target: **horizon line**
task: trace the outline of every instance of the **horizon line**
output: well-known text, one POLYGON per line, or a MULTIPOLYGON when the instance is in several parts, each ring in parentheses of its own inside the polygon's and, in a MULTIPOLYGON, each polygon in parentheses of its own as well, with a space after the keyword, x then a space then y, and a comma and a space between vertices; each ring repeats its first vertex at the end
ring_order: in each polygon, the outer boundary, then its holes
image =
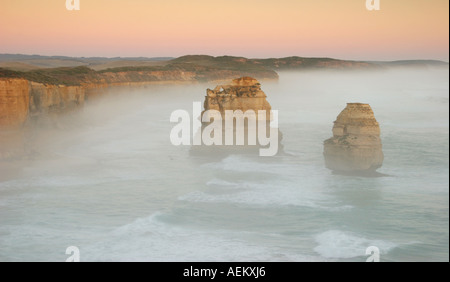
POLYGON ((271 56, 267 57, 250 57, 231 55, 220 55, 216 56, 207 54, 189 54, 178 56, 156 56, 152 57, 142 56, 128 56, 124 57, 120 56, 115 56, 111 57, 105 56, 81 56, 59 55, 47 55, 35 54, 13 53, 0 53, 0 55, 30 56, 51 57, 79 58, 86 59, 100 58, 107 59, 116 59, 114 58, 123 59, 142 58, 146 59, 167 58, 170 60, 188 56, 207 56, 215 58, 220 57, 229 57, 251 59, 273 59, 296 58, 325 59, 331 59, 345 61, 368 62, 394 62, 417 61, 428 61, 443 62, 449 64, 449 61, 438 59, 407 59, 385 60, 369 60, 347 59, 343 59, 331 57, 323 56, 312 57, 295 55, 286 56, 278 57, 271 56))

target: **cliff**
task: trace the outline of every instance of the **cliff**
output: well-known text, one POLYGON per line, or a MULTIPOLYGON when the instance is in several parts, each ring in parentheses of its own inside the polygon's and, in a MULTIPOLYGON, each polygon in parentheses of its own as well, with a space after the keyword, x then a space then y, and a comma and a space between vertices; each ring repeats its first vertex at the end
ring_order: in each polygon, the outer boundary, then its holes
POLYGON ((80 86, 50 85, 45 85, 40 83, 30 82, 30 87, 29 120, 32 122, 42 123, 58 117, 58 115, 67 113, 83 106, 85 101, 85 88, 80 86))
POLYGON ((21 130, 15 131, 14 129, 20 128, 24 124, 28 117, 29 107, 29 84, 27 80, 21 79, 0 79, 0 156, 0 160, 14 157, 24 152, 24 134, 21 130))
POLYGON ((40 69, 24 72, 0 69, 0 129, 22 127, 28 120, 35 121, 41 118, 46 119, 60 113, 66 112, 82 106, 86 100, 102 94, 115 87, 134 87, 152 84, 168 84, 191 83, 229 79, 245 74, 255 74, 262 79, 278 79, 278 75, 274 71, 270 71, 263 68, 258 68, 249 70, 233 68, 222 68, 182 63, 174 63, 166 66, 144 67, 125 67, 95 71, 84 66, 71 68, 40 69))
MULTIPOLYGON (((261 80, 278 80, 278 75, 273 69, 335 68, 368 68, 376 65, 363 62, 347 61, 325 58, 312 58, 292 57, 276 59, 251 59, 227 56, 215 57, 198 55, 200 56, 184 56, 153 66, 136 66, 120 67, 96 71, 85 66, 31 69, 30 71, 18 71, 0 68, 0 128, 14 128, 21 127, 30 118, 34 120, 47 114, 61 113, 82 106, 84 101, 109 91, 111 87, 130 86, 134 87, 150 84, 169 84, 192 83, 231 80, 236 77, 254 77, 261 80)), ((260 97, 251 100, 233 95, 224 99, 223 94, 216 94, 221 97, 222 104, 225 108, 246 110, 263 108, 267 106, 266 101, 260 97)), ((216 98, 210 97, 208 103, 213 107, 216 98)), ((89 58, 75 61, 92 64, 89 58)), ((226 91, 233 91, 234 86, 230 86, 226 91)), ((253 91, 249 88, 240 91, 253 91)))
POLYGON ((267 69, 262 66, 257 66, 249 67, 245 65, 235 64, 231 66, 225 65, 212 65, 210 66, 193 63, 182 63, 175 62, 161 66, 140 66, 121 67, 96 71, 84 66, 69 68, 60 68, 40 69, 23 72, 0 68, 0 78, 22 78, 31 81, 45 84, 75 86, 81 86, 87 84, 118 84, 134 82, 164 82, 168 83, 181 82, 207 82, 219 80, 230 80, 233 78, 241 76, 253 76, 259 79, 266 80, 278 80, 278 75, 275 71, 267 69))
POLYGON ((358 103, 348 103, 346 108, 340 113, 334 123, 333 132, 333 137, 324 142, 324 154, 326 167, 336 172, 349 173, 370 173, 382 166, 384 158, 380 136, 380 129, 370 105, 358 103))
POLYGON ((29 110, 29 103, 30 99, 29 90, 29 85, 28 81, 24 79, 9 78, 3 79, 0 78, 0 128, 16 128, 22 126, 27 119, 29 110))

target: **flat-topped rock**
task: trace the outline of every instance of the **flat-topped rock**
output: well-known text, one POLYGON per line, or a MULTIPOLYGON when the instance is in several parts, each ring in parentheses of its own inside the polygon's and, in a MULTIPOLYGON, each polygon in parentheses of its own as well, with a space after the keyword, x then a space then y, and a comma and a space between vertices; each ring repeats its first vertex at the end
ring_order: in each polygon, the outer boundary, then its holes
POLYGON ((223 118, 225 115, 225 110, 240 110, 244 112, 248 110, 253 110, 257 116, 259 110, 266 111, 266 119, 269 120, 270 116, 271 107, 266 98, 266 94, 261 89, 261 84, 256 79, 249 77, 241 77, 232 81, 231 84, 225 85, 218 85, 212 90, 207 88, 207 95, 204 104, 205 111, 210 110, 216 110, 220 112, 223 118))
POLYGON ((214 139, 208 142, 206 146, 192 146, 191 153, 197 154, 203 154, 209 156, 223 156, 236 153, 251 154, 259 154, 265 156, 272 156, 278 154, 282 149, 281 141, 282 135, 278 128, 278 121, 275 117, 276 115, 272 113, 271 106, 266 99, 266 95, 261 89, 261 85, 256 79, 249 77, 243 77, 232 80, 229 84, 218 85, 213 89, 207 89, 204 104, 204 110, 201 114, 202 126, 193 140, 206 139, 214 139), (271 127, 271 120, 275 126, 271 127), (220 146, 211 146, 211 144, 218 145, 220 146))

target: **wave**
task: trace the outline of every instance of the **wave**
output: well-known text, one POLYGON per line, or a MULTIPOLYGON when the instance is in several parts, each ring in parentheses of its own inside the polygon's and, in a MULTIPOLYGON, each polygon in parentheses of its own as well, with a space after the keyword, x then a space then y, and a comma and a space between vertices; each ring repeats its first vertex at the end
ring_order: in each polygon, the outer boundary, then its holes
POLYGON ((107 239, 84 248, 84 261, 212 261, 317 261, 322 259, 317 256, 304 255, 268 247, 242 238, 242 232, 235 232, 223 230, 197 230, 184 226, 174 225, 164 221, 164 214, 159 212, 145 218, 140 218, 131 223, 120 227, 113 231, 107 239))
POLYGON ((225 180, 218 178, 214 178, 207 182, 208 191, 195 191, 179 197, 178 200, 192 202, 217 203, 229 203, 251 205, 290 206, 297 206, 315 208, 332 212, 350 210, 353 206, 343 204, 316 186, 316 183, 306 181, 299 183, 292 179, 272 179, 261 181, 242 180, 234 181, 225 180))

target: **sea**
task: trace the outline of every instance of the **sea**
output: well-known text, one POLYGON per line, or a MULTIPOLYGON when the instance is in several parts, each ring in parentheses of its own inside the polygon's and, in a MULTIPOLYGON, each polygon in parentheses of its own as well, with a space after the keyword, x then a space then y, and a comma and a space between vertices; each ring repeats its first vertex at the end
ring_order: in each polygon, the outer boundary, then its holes
POLYGON ((203 102, 207 88, 215 88, 215 83, 188 85, 155 85, 137 89, 124 89, 87 102, 83 109, 60 118, 56 125, 34 129, 27 144, 30 148, 28 157, 4 162, 0 174, 0 261, 63 261, 73 259, 74 247, 81 261, 148 261, 152 262, 193 261, 270 262, 339 261, 364 262, 371 257, 368 247, 376 247, 380 262, 421 261, 449 261, 449 68, 397 68, 369 71, 324 71, 280 72, 279 82, 260 81, 273 110, 278 110, 283 153, 270 157, 262 157, 257 154, 199 155, 192 153, 192 146, 172 145, 170 134, 176 123, 170 123, 170 114, 179 109, 192 113, 193 102, 203 102), (332 137, 333 122, 350 101, 370 104, 380 125, 385 160, 379 171, 385 177, 366 177, 334 174, 324 166, 323 141, 332 137))

